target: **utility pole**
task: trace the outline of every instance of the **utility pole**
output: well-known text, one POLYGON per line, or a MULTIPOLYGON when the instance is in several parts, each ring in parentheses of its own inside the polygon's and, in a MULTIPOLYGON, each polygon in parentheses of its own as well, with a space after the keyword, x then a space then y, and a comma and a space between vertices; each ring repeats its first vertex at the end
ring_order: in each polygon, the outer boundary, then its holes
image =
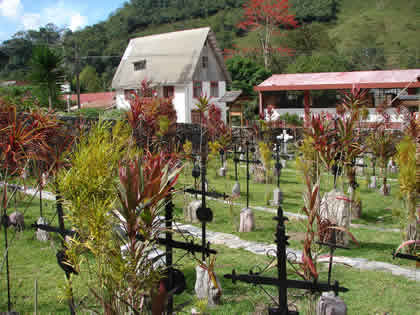
POLYGON ((77 98, 77 102, 78 110, 82 109, 81 108, 80 99, 80 81, 79 77, 80 71, 80 62, 79 51, 79 47, 77 43, 76 45, 76 52, 75 50, 76 58, 75 56, 76 62, 76 80, 77 98))

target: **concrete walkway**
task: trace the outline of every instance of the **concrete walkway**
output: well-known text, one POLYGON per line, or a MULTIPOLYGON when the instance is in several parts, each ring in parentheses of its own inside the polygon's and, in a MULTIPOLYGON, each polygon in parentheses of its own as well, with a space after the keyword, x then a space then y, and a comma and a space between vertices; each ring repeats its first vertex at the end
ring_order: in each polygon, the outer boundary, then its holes
MULTIPOLYGON (((401 267, 389 263, 367 260, 369 259, 338 256, 334 256, 334 263, 339 263, 363 270, 374 270, 388 272, 397 276, 402 276, 408 279, 420 282, 420 271, 413 268, 401 267)), ((230 248, 237 249, 242 249, 260 255, 276 256, 276 244, 269 244, 243 240, 237 236, 230 234, 210 231, 206 230, 206 239, 212 244, 223 245, 230 248)), ((201 228, 186 224, 182 224, 176 223, 177 228, 183 231, 187 231, 192 235, 198 238, 201 238, 201 228)), ((294 249, 287 248, 287 253, 288 257, 292 256, 296 257, 297 262, 301 262, 302 251, 294 249)), ((328 262, 329 258, 319 258, 318 262, 328 262)))
MULTIPOLYGON (((338 256, 334 256, 334 263, 341 263, 363 270, 375 270, 387 272, 397 276, 402 276, 408 279, 420 282, 420 272, 413 268, 400 267, 389 263, 367 260, 369 259, 338 256)), ((275 256, 276 244, 269 244, 243 240, 237 236, 230 234, 206 230, 206 238, 211 244, 223 245, 235 249, 242 249, 260 255, 264 255, 275 256)), ((188 224, 175 223, 174 224, 180 231, 186 231, 195 237, 201 238, 201 228, 196 227, 188 224)), ((297 261, 301 261, 302 251, 289 248, 287 250, 288 256, 290 255, 295 256, 297 261)), ((42 195, 43 199, 50 200, 55 200, 55 194, 43 190, 42 195)), ((276 213, 275 209, 260 207, 253 207, 254 210, 267 211, 272 213, 276 213)), ((306 216, 288 212, 284 212, 286 216, 302 218, 306 216)), ((39 194, 35 189, 27 188, 24 192, 28 194, 39 194)), ((324 258, 317 260, 320 262, 328 261, 328 258, 324 258)), ((361 225, 357 225, 359 228, 361 225)))
MULTIPOLYGON (((400 230, 396 228, 385 228, 367 225, 361 224, 355 224, 351 223, 350 226, 356 228, 361 228, 375 231, 392 232, 400 233, 400 230)), ((277 209, 266 207, 258 206, 254 206, 250 205, 249 207, 253 210, 266 212, 270 213, 277 214, 277 209)), ((284 211, 284 215, 290 218, 298 219, 299 220, 306 220, 308 216, 301 214, 300 214, 284 211)), ((206 199, 219 202, 226 204, 228 204, 228 201, 210 197, 206 197, 206 199)), ((234 206, 245 207, 245 205, 238 203, 233 203, 234 206)))

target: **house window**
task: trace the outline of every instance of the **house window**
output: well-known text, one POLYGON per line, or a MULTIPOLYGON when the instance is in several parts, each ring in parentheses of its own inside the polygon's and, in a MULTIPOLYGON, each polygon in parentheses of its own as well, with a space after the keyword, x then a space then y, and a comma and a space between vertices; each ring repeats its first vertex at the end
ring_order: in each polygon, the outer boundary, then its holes
POLYGON ((133 63, 134 65, 134 71, 137 71, 142 70, 146 68, 146 60, 140 60, 142 61, 138 61, 133 63))
POLYGON ((213 97, 219 97, 219 85, 217 81, 214 81, 210 83, 210 96, 213 97))
POLYGON ((191 123, 194 124, 200 124, 200 111, 198 110, 192 110, 191 113, 191 123))
POLYGON ((202 68, 208 68, 208 56, 202 56, 202 68))
POLYGON ((174 86, 164 86, 163 89, 163 96, 166 98, 174 97, 174 86))
POLYGON ((202 82, 200 81, 194 81, 193 84, 193 97, 196 98, 200 97, 202 94, 202 82))

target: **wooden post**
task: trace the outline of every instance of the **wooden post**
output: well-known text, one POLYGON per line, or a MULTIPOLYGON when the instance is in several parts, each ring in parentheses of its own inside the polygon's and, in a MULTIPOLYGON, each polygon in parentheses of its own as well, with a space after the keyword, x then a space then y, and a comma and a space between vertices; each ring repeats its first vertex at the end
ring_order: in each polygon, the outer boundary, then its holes
POLYGON ((260 115, 264 115, 263 103, 263 99, 262 94, 259 90, 258 95, 259 93, 259 113, 260 115))
POLYGON ((34 315, 37 315, 38 305, 38 288, 37 279, 35 279, 35 289, 34 296, 35 294, 34 299, 34 315))
POLYGON ((310 92, 309 90, 305 90, 304 93, 304 126, 306 129, 309 125, 310 113, 311 99, 310 92))

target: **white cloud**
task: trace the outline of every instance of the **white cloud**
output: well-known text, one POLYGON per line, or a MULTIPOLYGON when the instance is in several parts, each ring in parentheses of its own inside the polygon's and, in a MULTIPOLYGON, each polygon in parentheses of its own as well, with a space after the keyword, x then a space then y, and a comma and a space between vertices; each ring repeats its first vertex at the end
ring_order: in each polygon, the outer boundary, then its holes
POLYGON ((36 13, 25 13, 21 18, 21 23, 22 23, 25 30, 35 30, 39 28, 42 24, 41 23, 41 15, 36 13))
POLYGON ((68 26, 73 31, 86 25, 88 20, 87 16, 83 16, 78 10, 65 4, 63 0, 56 2, 52 7, 46 7, 35 13, 33 12, 23 12, 23 7, 20 3, 21 0, 0 0, 0 13, 5 15, 4 11, 11 16, 14 14, 14 18, 18 20, 25 30, 33 29, 35 30, 44 25, 49 23, 53 23, 58 26, 68 26), (13 11, 11 7, 15 8, 13 11))
POLYGON ((20 0, 1 0, 0 3, 0 13, 2 16, 10 18, 15 19, 19 17, 23 7, 20 0))
POLYGON ((71 16, 69 27, 72 31, 74 31, 86 25, 87 23, 87 17, 85 16, 80 15, 80 13, 74 14, 76 15, 71 16))
POLYGON ((82 15, 77 11, 73 8, 67 6, 63 1, 59 1, 53 7, 44 8, 42 12, 43 20, 45 20, 43 24, 53 23, 59 26, 67 25, 72 31, 87 24, 87 17, 82 15))

